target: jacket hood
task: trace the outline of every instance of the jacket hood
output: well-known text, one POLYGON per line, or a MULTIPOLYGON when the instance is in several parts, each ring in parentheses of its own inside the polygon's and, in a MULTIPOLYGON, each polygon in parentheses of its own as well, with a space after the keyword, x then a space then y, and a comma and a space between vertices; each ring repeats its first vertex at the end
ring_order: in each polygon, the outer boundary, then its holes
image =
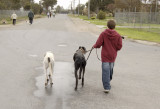
POLYGON ((116 38, 117 38, 117 32, 114 30, 110 29, 106 29, 104 32, 109 39, 112 40, 116 38))

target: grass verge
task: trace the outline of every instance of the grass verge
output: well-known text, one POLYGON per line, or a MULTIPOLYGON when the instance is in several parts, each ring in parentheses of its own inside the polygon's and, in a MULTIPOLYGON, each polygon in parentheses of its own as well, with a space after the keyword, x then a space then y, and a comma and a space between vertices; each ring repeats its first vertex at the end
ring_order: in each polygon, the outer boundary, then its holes
MULTIPOLYGON (((148 30, 150 29, 143 28, 144 29, 134 28, 128 28, 118 27, 117 26, 116 31, 120 33, 121 35, 126 36, 131 39, 140 40, 150 41, 153 42, 160 43, 160 33, 159 35, 160 28, 152 28, 151 27, 149 32, 148 30)), ((98 25, 103 25, 104 27, 109 19, 115 19, 112 17, 107 17, 106 19, 102 20, 97 19, 91 20, 93 19, 88 19, 88 17, 86 16, 80 16, 82 15, 78 16, 70 15, 68 16, 79 18, 90 22, 91 23, 98 25)), ((155 26, 154 24, 152 25, 150 26, 152 26, 156 27, 155 26)))
POLYGON ((126 36, 129 38, 137 40, 142 40, 154 42, 160 43, 160 34, 151 32, 146 32, 148 31, 141 30, 130 28, 116 28, 116 31, 120 33, 121 35, 126 36))
POLYGON ((73 15, 69 15, 69 16, 82 19, 90 22, 91 23, 98 25, 106 25, 106 24, 109 19, 113 19, 113 17, 105 17, 107 18, 103 20, 95 19, 88 19, 88 17, 86 16, 78 15, 80 16, 73 15))

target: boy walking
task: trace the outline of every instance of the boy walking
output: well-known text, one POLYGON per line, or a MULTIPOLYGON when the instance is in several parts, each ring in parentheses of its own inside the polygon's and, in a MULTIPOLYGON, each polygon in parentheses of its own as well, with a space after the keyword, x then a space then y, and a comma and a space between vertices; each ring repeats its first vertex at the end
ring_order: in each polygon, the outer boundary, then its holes
POLYGON ((107 94, 110 90, 111 89, 110 82, 112 78, 113 72, 114 63, 117 56, 117 51, 121 49, 122 47, 122 39, 120 35, 114 30, 116 25, 117 24, 113 21, 115 20, 109 20, 107 23, 108 30, 107 28, 104 32, 103 31, 100 35, 93 47, 94 48, 100 48, 102 46, 101 56, 102 64, 102 80, 105 94, 106 92, 107 94))

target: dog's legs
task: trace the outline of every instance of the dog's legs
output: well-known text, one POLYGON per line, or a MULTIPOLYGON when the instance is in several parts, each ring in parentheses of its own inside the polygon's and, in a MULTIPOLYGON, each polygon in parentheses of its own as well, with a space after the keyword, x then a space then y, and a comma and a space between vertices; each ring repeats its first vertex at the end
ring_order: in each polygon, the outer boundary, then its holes
POLYGON ((79 74, 79 79, 81 79, 81 77, 82 67, 80 67, 79 74))
POLYGON ((53 85, 52 78, 52 74, 50 72, 49 77, 51 87, 53 85))
POLYGON ((49 79, 48 78, 47 72, 47 68, 45 68, 46 76, 45 86, 49 85, 48 84, 49 79))
POLYGON ((51 69, 50 67, 51 70, 49 74, 49 76, 51 87, 53 84, 52 80, 53 70, 53 65, 51 63, 51 69))
POLYGON ((84 85, 84 79, 85 67, 83 67, 83 71, 82 78, 82 88, 84 85))
POLYGON ((75 69, 75 73, 76 83, 75 90, 77 90, 78 81, 78 77, 77 72, 78 70, 75 69))

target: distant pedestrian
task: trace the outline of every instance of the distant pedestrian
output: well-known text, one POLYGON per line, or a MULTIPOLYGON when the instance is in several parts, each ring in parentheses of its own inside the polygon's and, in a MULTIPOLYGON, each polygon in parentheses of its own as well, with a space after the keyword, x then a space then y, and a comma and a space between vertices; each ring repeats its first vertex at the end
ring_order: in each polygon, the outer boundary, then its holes
POLYGON ((54 12, 52 13, 53 17, 55 17, 55 13, 54 12))
POLYGON ((50 17, 50 13, 48 11, 47 13, 48 19, 50 17))
POLYGON ((50 19, 52 15, 50 11, 49 15, 50 13, 50 19))
POLYGON ((14 11, 13 14, 12 13, 11 18, 13 22, 12 22, 14 26, 16 23, 17 16, 14 11))
POLYGON ((106 93, 108 93, 110 91, 111 87, 110 82, 112 79, 114 63, 115 63, 115 58, 116 60, 118 49, 119 51, 122 47, 122 39, 120 35, 114 30, 116 25, 117 24, 113 21, 115 20, 109 20, 107 23, 107 25, 108 29, 107 29, 103 32, 101 33, 94 46, 92 47, 95 48, 100 48, 102 46, 101 56, 102 62, 102 80, 105 94, 106 93))
POLYGON ((33 23, 34 13, 30 10, 29 14, 28 12, 29 23, 32 24, 33 23))

